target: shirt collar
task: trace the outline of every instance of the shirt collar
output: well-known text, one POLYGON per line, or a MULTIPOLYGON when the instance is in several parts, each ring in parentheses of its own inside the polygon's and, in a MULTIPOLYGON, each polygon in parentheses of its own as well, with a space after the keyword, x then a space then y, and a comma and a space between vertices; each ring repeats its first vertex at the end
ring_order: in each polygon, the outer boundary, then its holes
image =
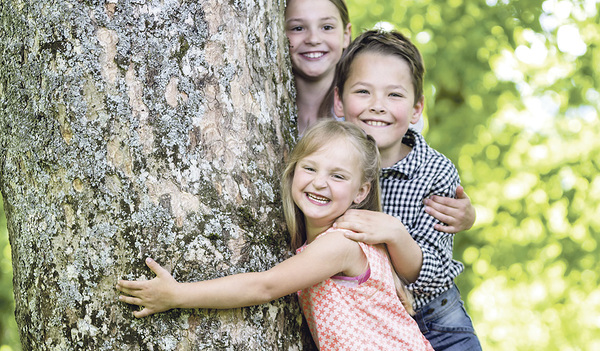
POLYGON ((397 172, 402 174, 410 178, 413 173, 421 167, 425 160, 426 151, 428 147, 422 135, 410 129, 409 128, 403 138, 402 143, 411 147, 412 149, 407 156, 395 163, 393 166, 382 169, 382 174, 397 172))

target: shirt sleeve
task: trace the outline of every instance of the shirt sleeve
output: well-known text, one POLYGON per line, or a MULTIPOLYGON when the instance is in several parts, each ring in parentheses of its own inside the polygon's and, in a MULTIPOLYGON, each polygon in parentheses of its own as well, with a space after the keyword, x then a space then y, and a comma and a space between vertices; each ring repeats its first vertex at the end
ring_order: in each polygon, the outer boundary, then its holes
MULTIPOLYGON (((409 230, 410 234, 420 246, 423 254, 423 261, 418 280, 409 286, 417 295, 426 296, 443 292, 452 284, 454 278, 462 271, 463 267, 460 262, 453 260, 453 244, 454 234, 441 232, 434 229, 434 224, 442 223, 424 211, 424 204, 417 214, 413 226, 409 230)), ((458 173, 451 161, 441 156, 432 160, 426 169, 427 174, 423 175, 431 180, 430 187, 421 195, 425 198, 432 195, 438 195, 446 197, 455 197, 456 188, 460 183, 458 173)))

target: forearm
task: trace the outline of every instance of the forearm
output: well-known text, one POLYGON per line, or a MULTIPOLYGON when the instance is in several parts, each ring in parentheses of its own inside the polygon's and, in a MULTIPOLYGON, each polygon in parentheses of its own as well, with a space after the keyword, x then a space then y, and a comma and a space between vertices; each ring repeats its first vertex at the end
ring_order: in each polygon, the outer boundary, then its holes
MULTIPOLYGON (((146 258, 146 264, 156 275, 155 279, 138 281, 119 280, 116 285, 117 289, 124 294, 119 295, 119 300, 123 302, 144 307, 140 310, 134 311, 133 315, 138 318, 165 311, 175 308, 206 308, 221 309, 242 307, 264 303, 297 291, 300 285, 308 286, 322 276, 303 282, 297 278, 301 276, 301 267, 306 267, 305 263, 301 261, 297 264, 281 264, 275 267, 284 267, 277 269, 272 269, 266 272, 241 274, 205 281, 190 283, 178 283, 171 274, 150 258, 146 258), (288 279, 287 284, 280 284, 286 277, 290 277, 294 279, 288 279)), ((308 256, 307 262, 315 260, 308 256)))
POLYGON ((421 247, 422 257, 420 272, 418 278, 412 286, 413 291, 417 294, 423 293, 440 288, 446 287, 451 283, 453 279, 462 269, 462 265, 453 259, 453 254, 452 252, 454 235, 437 231, 432 228, 432 222, 425 221, 422 226, 411 229, 411 233, 420 247, 421 247))
POLYGON ((423 254, 421 249, 417 242, 413 240, 411 236, 407 233, 398 236, 395 240, 387 242, 386 245, 394 268, 398 275, 406 279, 409 283, 413 283, 418 279, 421 269, 423 258, 423 254))
POLYGON ((178 283, 177 290, 174 295, 175 308, 200 308, 223 309, 243 307, 262 304, 282 296, 276 296, 275 292, 261 278, 266 272, 260 273, 244 273, 211 280, 189 283, 178 283))

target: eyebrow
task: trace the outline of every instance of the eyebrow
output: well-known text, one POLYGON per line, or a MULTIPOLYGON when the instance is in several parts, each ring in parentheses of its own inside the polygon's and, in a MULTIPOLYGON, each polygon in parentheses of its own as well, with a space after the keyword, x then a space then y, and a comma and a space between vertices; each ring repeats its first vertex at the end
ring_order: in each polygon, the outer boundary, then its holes
MULTIPOLYGON (((328 17, 324 17, 317 19, 320 21, 329 21, 334 20, 332 21, 337 21, 337 18, 334 16, 326 16, 328 17)), ((305 22, 306 20, 302 18, 291 18, 287 20, 286 19, 286 23, 295 21, 300 22, 305 22)))
MULTIPOLYGON (((310 166, 314 166, 316 162, 312 160, 305 158, 303 158, 297 162, 297 165, 302 166, 306 165, 310 166)), ((331 172, 337 172, 352 175, 352 173, 349 169, 341 167, 336 167, 329 170, 331 172)))
POLYGON ((349 170, 345 168, 337 167, 330 170, 335 173, 343 173, 351 176, 354 174, 349 170))
MULTIPOLYGON (((374 86, 372 85, 374 84, 361 81, 358 81, 351 85, 350 88, 353 88, 359 86, 370 87, 374 86)), ((393 89, 399 89, 405 91, 409 91, 402 85, 389 85, 384 88, 389 89, 395 90, 393 89)))

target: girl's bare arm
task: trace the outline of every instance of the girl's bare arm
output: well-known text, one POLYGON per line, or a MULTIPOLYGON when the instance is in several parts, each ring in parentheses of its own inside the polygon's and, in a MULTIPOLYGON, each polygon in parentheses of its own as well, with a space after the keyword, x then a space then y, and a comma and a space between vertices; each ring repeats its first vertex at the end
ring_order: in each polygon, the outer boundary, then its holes
POLYGON ((356 272, 360 267, 364 268, 366 259, 357 243, 345 238, 341 232, 332 232, 311 243, 303 252, 288 259, 265 272, 239 274, 211 280, 189 283, 179 283, 168 272, 152 259, 146 259, 147 266, 157 275, 154 279, 146 281, 132 281, 120 280, 115 288, 124 293, 118 297, 123 302, 145 307, 140 311, 135 311, 134 316, 139 318, 174 308, 212 308, 219 309, 243 307, 265 303, 313 285, 341 272, 356 272))

